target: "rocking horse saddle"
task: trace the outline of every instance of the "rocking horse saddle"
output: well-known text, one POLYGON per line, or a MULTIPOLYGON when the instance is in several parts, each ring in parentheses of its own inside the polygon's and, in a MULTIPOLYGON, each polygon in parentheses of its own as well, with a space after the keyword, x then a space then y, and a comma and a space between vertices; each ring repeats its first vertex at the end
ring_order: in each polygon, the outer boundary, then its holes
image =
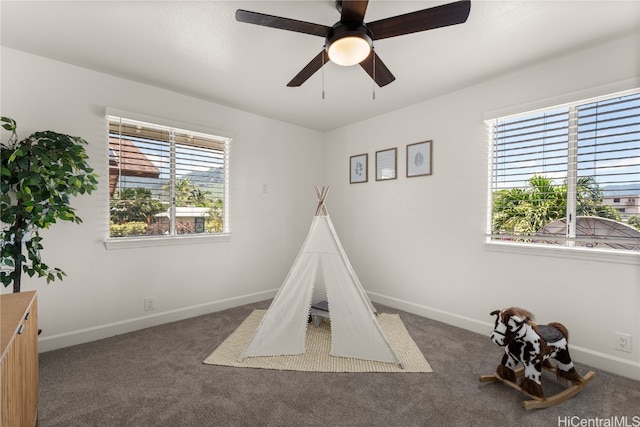
POLYGON ((542 339, 543 339, 548 343, 553 343, 559 341, 564 338, 564 337, 560 330, 553 326, 549 325, 537 325, 538 332, 542 339))

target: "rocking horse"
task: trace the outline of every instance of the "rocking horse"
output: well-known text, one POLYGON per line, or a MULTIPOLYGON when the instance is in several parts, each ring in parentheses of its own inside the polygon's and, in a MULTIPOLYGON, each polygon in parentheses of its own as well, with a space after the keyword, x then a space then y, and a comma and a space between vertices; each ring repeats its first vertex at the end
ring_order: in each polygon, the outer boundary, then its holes
POLYGON ((505 353, 500 364, 494 374, 480 376, 480 382, 502 382, 525 394, 532 399, 521 402, 526 410, 550 407, 565 401, 580 392, 596 375, 590 371, 583 377, 577 372, 570 357, 568 347, 568 332, 565 326, 556 322, 545 325, 537 325, 532 314, 526 310, 515 307, 494 311, 490 314, 496 316, 494 328, 490 336, 493 343, 505 348, 505 353), (567 379, 573 384, 556 395, 545 398, 541 382, 543 368, 555 372, 557 379, 567 379), (549 360, 555 360, 555 367, 549 360))

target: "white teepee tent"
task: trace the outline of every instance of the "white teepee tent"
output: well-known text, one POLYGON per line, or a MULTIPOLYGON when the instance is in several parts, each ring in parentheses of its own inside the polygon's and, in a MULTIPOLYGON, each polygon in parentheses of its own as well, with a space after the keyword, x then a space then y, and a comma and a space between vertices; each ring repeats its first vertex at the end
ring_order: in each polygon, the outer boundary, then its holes
POLYGON ((331 324, 331 355, 402 364, 376 320, 376 312, 355 273, 343 249, 324 204, 329 188, 316 188, 319 204, 308 235, 294 263, 251 340, 244 351, 241 357, 303 354, 305 350, 305 340, 311 304, 324 300, 328 301, 331 324))

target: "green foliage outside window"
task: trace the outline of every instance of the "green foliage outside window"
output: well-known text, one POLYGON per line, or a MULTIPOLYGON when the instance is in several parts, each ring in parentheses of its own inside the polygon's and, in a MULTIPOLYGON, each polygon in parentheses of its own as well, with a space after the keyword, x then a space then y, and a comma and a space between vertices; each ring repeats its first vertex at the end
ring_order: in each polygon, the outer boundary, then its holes
POLYGON ((224 205, 222 199, 217 199, 210 208, 206 222, 206 231, 212 233, 223 232, 223 227, 224 205))
MULTIPOLYGON (((527 187, 499 190, 494 193, 493 206, 492 231, 497 232, 513 232, 518 234, 531 235, 542 229, 545 225, 565 217, 567 205, 567 184, 556 186, 552 180, 541 175, 537 175, 530 178, 527 187)), ((621 219, 619 212, 614 208, 603 203, 603 194, 596 181, 590 177, 580 177, 577 183, 576 212, 577 216, 595 216, 620 221, 621 219)))
POLYGON ((142 222, 149 224, 152 222, 154 215, 166 211, 169 205, 154 198, 150 190, 142 188, 127 188, 117 192, 115 196, 111 198, 110 202, 111 222, 115 224, 120 225, 132 222, 142 222))
MULTIPOLYGON (((157 215, 166 212, 169 208, 169 204, 162 202, 155 197, 150 189, 143 188, 129 188, 118 191, 111 199, 110 204, 111 217, 110 226, 110 237, 119 237, 149 235, 162 235, 168 233, 168 218, 158 218, 157 215)), ((222 232, 223 228, 224 205, 221 199, 212 199, 208 193, 201 190, 198 186, 193 184, 187 179, 183 179, 176 182, 175 192, 176 206, 183 207, 189 206, 203 208, 209 208, 205 221, 205 230, 210 233, 222 232)), ((177 234, 190 234, 195 232, 192 223, 182 221, 178 219, 176 226, 177 234)), ((161 191, 168 193, 170 187, 164 186, 161 191)))

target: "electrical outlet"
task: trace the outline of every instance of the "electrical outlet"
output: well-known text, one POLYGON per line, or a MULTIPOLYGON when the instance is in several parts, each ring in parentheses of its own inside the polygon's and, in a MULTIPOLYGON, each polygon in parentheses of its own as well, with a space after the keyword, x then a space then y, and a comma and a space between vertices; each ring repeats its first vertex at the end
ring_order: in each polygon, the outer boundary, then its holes
POLYGON ((144 310, 146 311, 150 311, 154 310, 154 298, 150 297, 146 297, 145 299, 144 297, 144 310))
POLYGON ((616 342, 615 349, 620 351, 627 352, 631 352, 631 335, 629 334, 617 332, 615 334, 616 338, 616 342))

